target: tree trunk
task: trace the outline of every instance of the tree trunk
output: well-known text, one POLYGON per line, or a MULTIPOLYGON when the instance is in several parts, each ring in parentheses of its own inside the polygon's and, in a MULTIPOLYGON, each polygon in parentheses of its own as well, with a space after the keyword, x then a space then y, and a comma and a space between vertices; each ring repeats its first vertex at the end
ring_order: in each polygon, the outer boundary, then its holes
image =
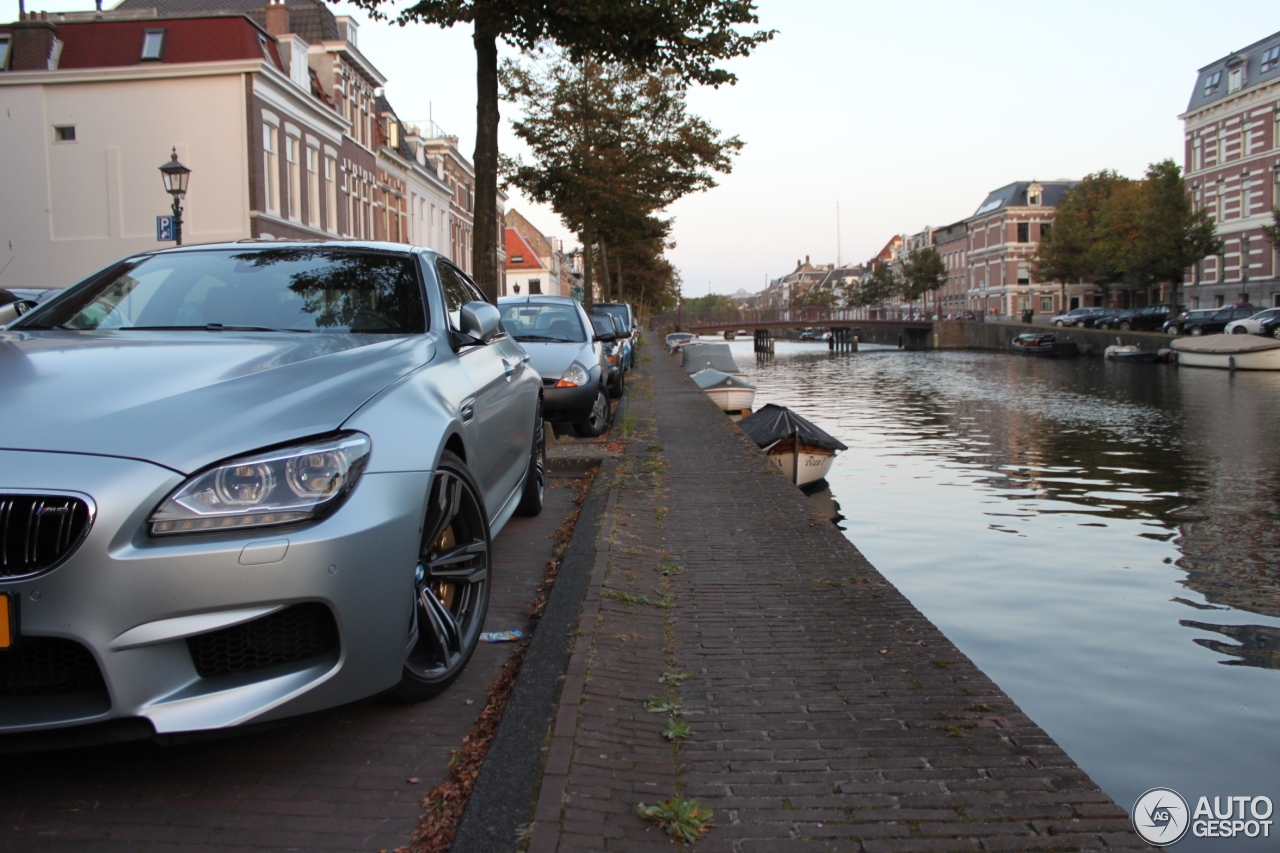
POLYGON ((593 270, 591 245, 592 235, 591 227, 587 225, 580 236, 583 248, 583 263, 584 283, 582 303, 589 311, 594 302, 593 285, 593 270))
POLYGON ((497 56, 496 35, 478 15, 473 38, 477 63, 477 133, 473 162, 476 180, 472 254, 473 278, 487 299, 496 303, 499 290, 498 249, 499 239, 497 204, 498 131, 499 122, 497 56))
POLYGON ((607 248, 605 242, 601 241, 599 245, 601 278, 603 301, 608 302, 615 301, 608 261, 607 248))

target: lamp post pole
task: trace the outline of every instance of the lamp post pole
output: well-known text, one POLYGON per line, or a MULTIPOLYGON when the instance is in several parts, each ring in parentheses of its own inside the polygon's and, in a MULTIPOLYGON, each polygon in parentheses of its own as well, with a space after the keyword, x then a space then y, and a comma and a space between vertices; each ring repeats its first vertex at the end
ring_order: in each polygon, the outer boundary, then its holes
POLYGON ((172 208, 174 219, 174 233, 176 245, 182 246, 182 200, 186 193, 191 170, 178 161, 175 147, 172 151, 171 160, 159 167, 166 191, 173 195, 172 208))

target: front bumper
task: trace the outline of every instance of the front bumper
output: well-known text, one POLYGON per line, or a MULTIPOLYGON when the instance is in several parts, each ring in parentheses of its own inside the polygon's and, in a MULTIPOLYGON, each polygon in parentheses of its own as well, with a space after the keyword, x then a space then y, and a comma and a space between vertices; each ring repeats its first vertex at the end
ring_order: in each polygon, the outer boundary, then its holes
POLYGON ((576 423, 587 420, 590 416, 597 396, 597 386, 593 383, 572 387, 558 387, 544 382, 544 394, 543 403, 545 420, 558 423, 576 423))
POLYGON ((86 495, 96 504, 97 516, 80 547, 51 571, 25 579, 0 578, 0 591, 15 599, 18 633, 13 649, 0 651, 0 670, 16 671, 18 662, 70 640, 85 649, 102 676, 96 689, 83 679, 64 690, 25 690, 11 678, 0 684, 0 735, 142 717, 160 734, 219 728, 292 716, 357 701, 393 686, 399 679, 410 627, 414 572, 430 472, 366 474, 344 504, 329 518, 309 525, 219 534, 150 538, 145 519, 184 476, 138 460, 0 450, 0 491, 30 489, 86 495))

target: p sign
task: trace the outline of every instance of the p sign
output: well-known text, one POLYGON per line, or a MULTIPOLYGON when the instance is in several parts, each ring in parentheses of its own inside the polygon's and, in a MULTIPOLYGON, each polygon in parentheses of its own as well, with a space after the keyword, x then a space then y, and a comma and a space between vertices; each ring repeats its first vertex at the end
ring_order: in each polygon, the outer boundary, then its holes
POLYGON ((173 215, 156 216, 156 237, 157 241, 173 241, 176 239, 175 218, 173 215))

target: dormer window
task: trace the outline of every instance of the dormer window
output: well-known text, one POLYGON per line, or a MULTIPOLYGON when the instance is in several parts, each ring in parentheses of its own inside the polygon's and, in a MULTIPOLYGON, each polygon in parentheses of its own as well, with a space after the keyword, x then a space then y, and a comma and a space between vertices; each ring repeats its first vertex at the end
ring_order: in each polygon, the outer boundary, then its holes
POLYGON ((1038 184, 1033 183, 1027 190, 1028 206, 1040 206, 1042 203, 1042 187, 1038 184))
POLYGON ((153 29, 145 31, 141 50, 140 61, 157 61, 162 59, 165 41, 166 29, 153 29))
POLYGON ((1244 68, 1242 66, 1231 69, 1228 73, 1228 93, 1232 93, 1238 90, 1243 86, 1244 78, 1244 68))
POLYGON ((1214 93, 1218 90, 1221 81, 1222 71, 1216 71, 1207 77, 1205 82, 1204 95, 1208 96, 1214 93))
POLYGON ((1264 73, 1273 69, 1280 65, 1280 45, 1276 45, 1268 49, 1262 54, 1261 59, 1260 71, 1264 73))
POLYGON ((524 255, 514 255, 510 258, 512 263, 523 263, 524 259, 524 255))

